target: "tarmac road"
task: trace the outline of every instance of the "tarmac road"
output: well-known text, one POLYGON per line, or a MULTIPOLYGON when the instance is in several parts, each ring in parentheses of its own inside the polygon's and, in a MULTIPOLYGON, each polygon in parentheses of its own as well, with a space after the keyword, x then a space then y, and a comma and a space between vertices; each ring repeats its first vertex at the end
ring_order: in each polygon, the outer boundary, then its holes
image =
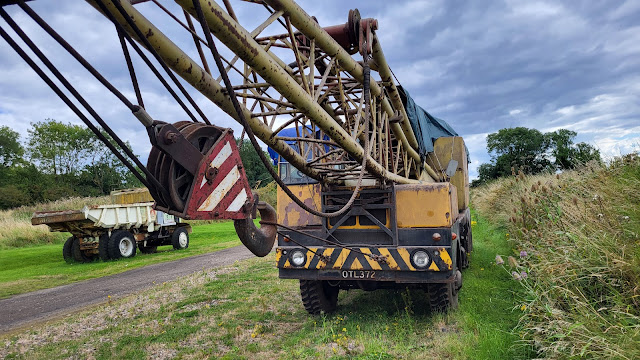
POLYGON ((4 333, 39 322, 43 322, 81 309, 91 305, 106 302, 108 294, 116 298, 152 287, 154 283, 159 284, 206 269, 230 265, 237 261, 255 256, 244 246, 237 246, 211 253, 147 266, 127 271, 122 273, 43 290, 17 295, 0 301, 0 334, 4 333))

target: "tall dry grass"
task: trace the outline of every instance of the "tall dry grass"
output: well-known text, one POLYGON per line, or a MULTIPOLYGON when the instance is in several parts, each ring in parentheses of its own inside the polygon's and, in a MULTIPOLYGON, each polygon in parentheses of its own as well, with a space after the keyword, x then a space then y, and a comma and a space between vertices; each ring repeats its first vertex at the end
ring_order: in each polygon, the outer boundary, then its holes
POLYGON ((486 185, 473 191, 473 203, 482 215, 506 227, 515 252, 524 256, 505 266, 524 287, 524 306, 517 308, 524 313, 516 330, 525 342, 546 358, 570 358, 574 357, 640 359, 640 158, 633 154, 613 161, 610 165, 589 164, 580 170, 542 176, 525 176, 521 174, 486 185))
POLYGON ((30 206, 24 206, 8 210, 0 211, 0 249, 12 248, 61 242, 70 235, 65 233, 50 232, 46 225, 32 226, 31 221, 32 214, 37 211, 51 211, 77 209, 81 209, 86 205, 94 205, 109 204, 111 199, 107 196, 102 197, 87 197, 85 198, 77 197, 59 200, 30 206))

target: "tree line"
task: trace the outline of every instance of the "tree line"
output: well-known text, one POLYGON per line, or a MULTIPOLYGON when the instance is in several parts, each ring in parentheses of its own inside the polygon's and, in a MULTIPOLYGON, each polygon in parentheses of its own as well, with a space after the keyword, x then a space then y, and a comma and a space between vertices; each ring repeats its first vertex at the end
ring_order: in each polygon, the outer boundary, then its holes
POLYGON ((576 168, 590 161, 602 161, 599 150, 584 142, 574 143, 577 132, 565 129, 561 129, 551 132, 543 133, 536 129, 531 129, 524 127, 502 129, 487 136, 487 150, 491 156, 490 162, 481 164, 478 169, 478 179, 474 180, 471 185, 476 186, 497 178, 511 175, 521 171, 527 174, 534 174, 567 170, 576 168))
MULTIPOLYGON (((24 143, 20 140, 20 134, 6 126, 0 126, 0 209, 4 209, 75 196, 99 196, 109 194, 112 190, 143 186, 140 182, 104 145, 88 128, 50 119, 44 121, 32 123, 24 143)), ((271 178, 249 141, 245 140, 239 146, 240 153, 250 185, 255 187, 267 184, 271 178)), ((108 138, 108 134, 102 133, 108 138)))
POLYGON ((0 126, 0 208, 4 209, 75 196, 97 196, 109 194, 114 189, 142 186, 140 182, 130 172, 97 138, 88 128, 79 125, 67 124, 54 120, 48 119, 44 121, 32 123, 24 145, 20 140, 20 134, 6 126, 0 126))

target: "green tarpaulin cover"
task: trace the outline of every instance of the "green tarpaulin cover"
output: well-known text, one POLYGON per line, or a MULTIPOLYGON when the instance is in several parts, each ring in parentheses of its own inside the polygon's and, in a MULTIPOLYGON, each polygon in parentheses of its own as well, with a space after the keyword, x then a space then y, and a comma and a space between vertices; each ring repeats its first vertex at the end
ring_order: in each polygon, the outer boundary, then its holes
MULTIPOLYGON (((433 144, 436 139, 442 137, 459 136, 457 132, 445 121, 431 115, 426 111, 415 103, 406 89, 404 89, 400 86, 398 88, 409 119, 413 130, 419 145, 419 154, 424 161, 428 153, 434 150, 433 144)), ((468 161, 469 159, 468 149, 466 149, 468 161)))

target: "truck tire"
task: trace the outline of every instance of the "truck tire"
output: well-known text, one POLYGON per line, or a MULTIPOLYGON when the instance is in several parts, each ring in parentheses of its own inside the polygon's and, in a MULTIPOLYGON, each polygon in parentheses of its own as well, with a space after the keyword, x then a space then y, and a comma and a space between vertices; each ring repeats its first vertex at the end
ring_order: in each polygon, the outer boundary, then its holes
POLYGON ((157 246, 145 246, 140 243, 138 244, 138 248, 142 254, 148 254, 155 253, 157 250, 157 246))
POLYGON ((308 313, 313 315, 323 313, 330 313, 336 310, 339 288, 331 286, 327 281, 315 280, 300 280, 300 291, 303 304, 308 313))
POLYGON ((134 237, 132 233, 128 231, 122 230, 115 230, 111 235, 109 239, 108 246, 108 251, 110 258, 115 259, 123 258, 127 258, 135 256, 136 252, 136 242, 134 237))
POLYGON ((92 262, 94 259, 94 257, 90 255, 86 255, 80 248, 80 242, 79 238, 75 237, 73 237, 72 248, 71 246, 73 258, 76 262, 85 263, 92 262))
MULTIPOLYGON (((458 292, 461 286, 461 276, 459 286, 456 282, 448 283, 439 283, 429 284, 427 291, 428 291, 430 307, 432 312, 446 312, 452 309, 457 309, 458 305, 458 292)), ((456 274, 461 274, 458 270, 456 274)))
POLYGON ((108 251, 109 237, 108 233, 104 233, 106 234, 102 234, 99 238, 99 243, 98 248, 99 252, 99 256, 102 261, 106 261, 110 259, 109 253, 108 251))
POLYGON ((75 237, 73 236, 68 238, 65 242, 63 246, 63 256, 64 260, 68 263, 72 263, 74 260, 73 256, 72 247, 75 237))
POLYGON ((189 244, 189 238, 187 230, 182 227, 177 227, 173 232, 171 237, 171 241, 174 249, 179 250, 185 249, 188 248, 189 244))

